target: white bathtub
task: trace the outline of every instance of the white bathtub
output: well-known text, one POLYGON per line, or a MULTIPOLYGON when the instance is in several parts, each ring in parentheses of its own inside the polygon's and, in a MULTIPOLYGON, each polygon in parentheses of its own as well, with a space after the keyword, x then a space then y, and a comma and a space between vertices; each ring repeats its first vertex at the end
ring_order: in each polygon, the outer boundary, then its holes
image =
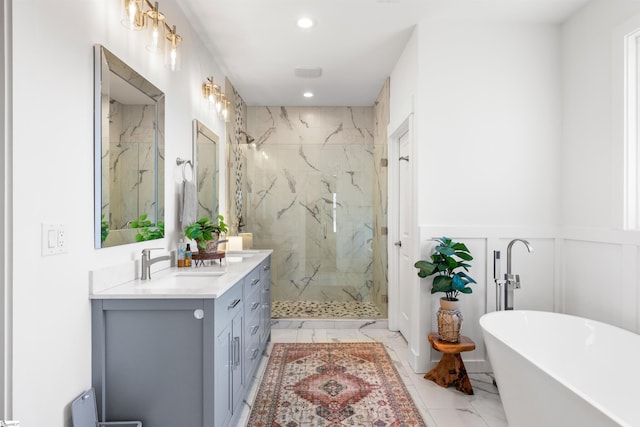
POLYGON ((571 427, 640 426, 640 335, 603 323, 573 316, 547 312, 525 311, 501 311, 483 315, 480 320, 485 342, 507 418, 510 427, 550 427, 554 426, 571 427))

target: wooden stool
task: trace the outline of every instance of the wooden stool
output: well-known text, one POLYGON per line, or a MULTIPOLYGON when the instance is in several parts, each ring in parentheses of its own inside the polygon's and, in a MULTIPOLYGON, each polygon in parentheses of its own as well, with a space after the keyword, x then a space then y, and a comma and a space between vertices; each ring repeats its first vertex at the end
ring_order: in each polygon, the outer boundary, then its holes
POLYGON ((424 378, 428 379, 445 388, 455 384, 456 389, 466 394, 473 395, 474 393, 463 362, 460 354, 461 352, 470 351, 475 349, 475 343, 469 338, 461 335, 459 343, 452 343, 441 340, 436 332, 428 335, 428 339, 434 349, 444 354, 438 364, 432 370, 425 374, 424 378))

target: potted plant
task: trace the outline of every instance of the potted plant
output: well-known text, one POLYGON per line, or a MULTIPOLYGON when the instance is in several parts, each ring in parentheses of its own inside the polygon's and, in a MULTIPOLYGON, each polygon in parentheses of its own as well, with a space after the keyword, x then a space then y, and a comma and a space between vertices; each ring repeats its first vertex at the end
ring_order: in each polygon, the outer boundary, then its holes
POLYGON ((424 278, 434 275, 431 291, 432 294, 441 292, 446 295, 440 299, 440 308, 437 315, 438 323, 438 332, 442 340, 452 342, 459 342, 460 330, 462 322, 462 314, 457 307, 459 293, 468 294, 472 293, 472 289, 468 286, 477 282, 466 273, 471 265, 466 262, 473 260, 469 250, 466 245, 445 237, 437 239, 438 244, 435 248, 430 261, 422 260, 417 261, 414 266, 419 269, 418 276, 424 278))
POLYGON ((199 251, 204 252, 211 250, 211 247, 208 248, 208 241, 218 242, 221 234, 228 232, 228 227, 226 223, 225 224, 223 215, 217 215, 217 223, 215 223, 210 219, 206 217, 202 217, 195 222, 191 224, 184 229, 184 235, 188 238, 196 241, 199 251))

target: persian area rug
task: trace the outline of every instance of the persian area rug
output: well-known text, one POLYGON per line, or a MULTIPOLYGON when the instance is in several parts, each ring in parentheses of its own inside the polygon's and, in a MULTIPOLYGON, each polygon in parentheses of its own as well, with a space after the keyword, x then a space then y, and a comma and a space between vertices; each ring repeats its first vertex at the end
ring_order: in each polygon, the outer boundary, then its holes
POLYGON ((247 427, 335 427, 358 426, 385 427, 426 426, 383 345, 379 343, 364 342, 356 343, 275 343, 253 404, 247 427))

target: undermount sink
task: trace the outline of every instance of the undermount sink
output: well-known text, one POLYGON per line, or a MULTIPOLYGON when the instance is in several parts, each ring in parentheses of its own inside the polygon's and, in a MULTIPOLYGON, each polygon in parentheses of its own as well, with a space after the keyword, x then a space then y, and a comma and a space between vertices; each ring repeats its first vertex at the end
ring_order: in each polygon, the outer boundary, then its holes
POLYGON ((204 280, 202 276, 198 277, 188 278, 184 276, 175 276, 155 280, 153 279, 139 284, 135 286, 137 289, 148 290, 174 290, 178 289, 187 290, 197 290, 211 287, 212 283, 211 280, 212 276, 207 277, 208 280, 204 280))
POLYGON ((214 270, 206 270, 203 268, 197 268, 193 269, 187 269, 183 271, 179 271, 174 274, 174 277, 212 277, 224 275, 226 271, 214 270))
POLYGON ((249 258, 255 256, 255 255, 260 252, 256 250, 244 250, 240 251, 227 251, 226 254, 227 257, 236 257, 249 258))
POLYGON ((135 288, 146 290, 173 290, 177 289, 188 290, 196 290, 210 288, 215 285, 219 277, 225 274, 224 270, 205 268, 185 268, 171 273, 171 274, 154 277, 147 281, 141 281, 135 288))

